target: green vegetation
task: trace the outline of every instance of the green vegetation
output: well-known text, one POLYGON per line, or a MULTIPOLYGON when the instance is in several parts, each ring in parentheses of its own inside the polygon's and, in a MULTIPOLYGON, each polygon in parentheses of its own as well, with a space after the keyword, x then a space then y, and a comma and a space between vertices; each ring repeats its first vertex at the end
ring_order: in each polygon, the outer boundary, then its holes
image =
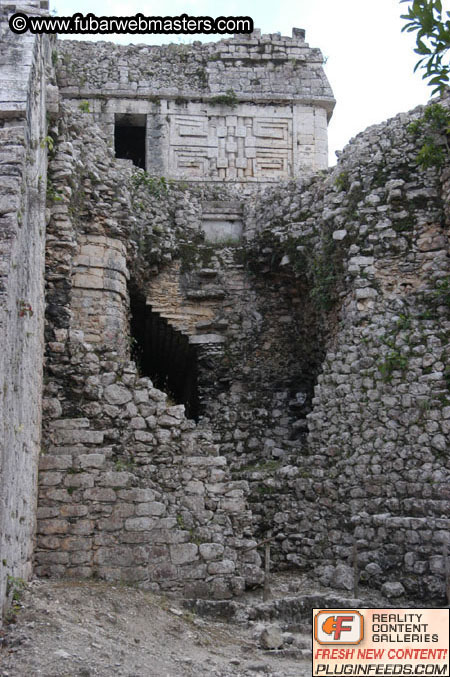
POLYGON ((337 299, 337 292, 339 280, 343 278, 343 259, 341 250, 337 242, 327 239, 321 252, 316 257, 311 260, 310 265, 312 277, 312 287, 310 293, 312 298, 322 310, 329 311, 334 307, 337 299))
POLYGON ((204 244, 204 239, 200 239, 197 241, 192 241, 183 243, 179 245, 179 255, 181 262, 181 272, 184 273, 199 267, 206 268, 210 266, 217 249, 223 245, 204 244))
POLYGON ((445 379, 448 391, 450 391, 450 366, 448 366, 445 368, 444 375, 444 379, 445 379))
POLYGON ((262 267, 274 272, 279 270, 279 266, 282 258, 287 256, 289 260, 288 265, 298 278, 303 278, 307 286, 311 298, 319 310, 328 311, 334 307, 339 297, 340 285, 344 277, 344 258, 345 252, 348 248, 348 238, 344 249, 341 242, 333 240, 332 230, 328 228, 323 230, 320 242, 308 236, 294 237, 290 236, 281 241, 274 241, 271 232, 264 232, 260 237, 256 248, 254 242, 251 248, 239 253, 239 258, 251 272, 257 273, 262 267), (256 249, 259 256, 253 255, 256 249))
POLYGON ((349 186, 349 183, 348 172, 344 171, 342 171, 337 177, 335 180, 335 185, 340 193, 343 190, 348 190, 349 186))
POLYGON ((450 132, 450 111, 438 103, 434 103, 426 107, 423 116, 409 125, 408 131, 415 136, 421 136, 423 140, 423 144, 417 156, 417 163, 423 168, 435 167, 439 168, 443 166, 447 159, 449 151, 447 136, 450 132))
POLYGON ((378 368, 382 376, 383 381, 388 382, 391 380, 393 371, 398 370, 402 371, 407 368, 408 362, 408 357, 404 355, 397 349, 393 349, 388 353, 384 359, 378 363, 378 368))
POLYGON ((450 307, 450 276, 439 279, 436 282, 435 289, 432 297, 435 305, 439 306, 443 305, 444 306, 450 307))
POLYGON ((10 595, 13 602, 13 608, 21 599, 26 585, 25 581, 21 578, 8 575, 7 578, 7 585, 6 592, 8 598, 10 595))
MULTIPOLYGON (((419 319, 424 320, 438 320, 439 315, 437 311, 438 308, 443 307, 449 309, 450 307, 450 276, 436 279, 434 283, 434 288, 421 293, 421 299, 426 308, 419 314, 419 319)), ((447 334, 444 329, 441 336, 441 340, 446 343, 448 339, 447 334)))
POLYGON ((420 68, 424 70, 423 79, 429 79, 428 84, 434 87, 432 94, 438 93, 442 94, 449 82, 449 65, 447 53, 450 48, 450 13, 446 11, 447 19, 443 18, 442 5, 442 0, 399 0, 403 3, 409 3, 408 12, 400 17, 407 22, 401 32, 416 32, 416 47, 415 51, 420 57, 415 67, 414 71, 420 68))
POLYGON ((91 112, 90 107, 90 105, 88 101, 81 101, 78 107, 80 111, 85 113, 89 113, 91 112))
POLYGON ((57 190, 50 179, 47 180, 46 198, 48 202, 61 202, 63 199, 61 191, 57 190))
POLYGON ((135 192, 143 188, 147 192, 154 197, 159 197, 162 195, 167 193, 171 184, 171 181, 167 181, 165 177, 160 177, 152 176, 144 170, 136 170, 131 177, 131 188, 135 192))
POLYGON ((48 135, 42 139, 40 143, 41 148, 47 148, 50 153, 53 151, 54 147, 54 139, 49 135, 48 135))
MULTIPOLYGON (((8 575, 7 578, 6 595, 11 599, 12 603, 11 608, 6 611, 4 619, 7 623, 11 624, 16 622, 17 613, 21 608, 20 602, 22 598, 26 585, 25 581, 21 578, 8 575)), ((4 559, 2 564, 6 565, 6 561, 4 559)))
POLYGON ((274 487, 261 484, 260 483, 257 487, 257 491, 258 493, 261 497, 276 494, 278 490, 274 487))
POLYGON ((408 365, 410 354, 410 336, 413 329, 411 316, 405 313, 400 315, 394 327, 383 337, 379 340, 390 350, 377 362, 378 369, 384 382, 390 382, 394 371, 404 371, 408 365), (406 336, 399 337, 405 345, 400 350, 397 340, 401 332, 407 332, 406 336))
POLYGON ((238 469, 234 469, 232 473, 253 472, 269 472, 277 470, 281 466, 281 462, 277 460, 268 460, 263 462, 252 464, 247 465, 242 467, 238 469))
POLYGON ((231 89, 226 90, 225 94, 212 97, 209 101, 212 105, 225 105, 233 108, 237 106, 238 102, 237 96, 233 89, 229 88, 231 89))
POLYGON ((194 75, 198 78, 201 87, 206 88, 208 84, 208 75, 204 67, 200 67, 195 71, 194 75))
POLYGON ((408 315, 402 314, 401 314, 397 322, 397 329, 400 331, 408 330, 411 329, 411 319, 408 315))
POLYGON ((115 460, 114 463, 115 470, 118 472, 126 471, 130 471, 134 469, 135 465, 135 463, 134 458, 129 458, 128 460, 118 459, 115 460))

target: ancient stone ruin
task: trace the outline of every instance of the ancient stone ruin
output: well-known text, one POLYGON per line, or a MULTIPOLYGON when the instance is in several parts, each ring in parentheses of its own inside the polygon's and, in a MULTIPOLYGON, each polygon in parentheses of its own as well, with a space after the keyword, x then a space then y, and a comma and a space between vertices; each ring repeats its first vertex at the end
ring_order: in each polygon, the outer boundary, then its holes
MULTIPOLYGON (((390 594, 443 603, 448 585, 450 380, 447 364, 449 345, 448 162, 425 170, 416 163, 421 141, 408 130, 424 109, 398 116, 357 136, 344 150, 335 169, 327 171, 327 123, 335 106, 319 50, 308 47, 303 30, 293 28, 292 37, 253 34, 206 44, 156 46, 60 41, 42 35, 13 35, 6 20, 19 6, 12 2, 0 7, 0 282, 1 380, 0 439, 0 602, 6 601, 8 577, 51 576, 128 581, 156 591, 177 591, 190 598, 226 599, 262 582, 263 571, 256 543, 271 537, 274 568, 305 572, 323 584, 352 590, 354 579, 390 594)), ((46 2, 29 2, 23 11, 47 13, 46 2)))

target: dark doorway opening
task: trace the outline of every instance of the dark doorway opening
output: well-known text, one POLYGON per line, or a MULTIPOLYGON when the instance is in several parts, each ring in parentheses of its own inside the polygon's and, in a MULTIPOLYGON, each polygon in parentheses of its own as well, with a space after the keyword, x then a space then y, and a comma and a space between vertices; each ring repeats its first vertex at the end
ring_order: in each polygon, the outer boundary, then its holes
POLYGON ((115 154, 117 158, 120 158, 132 160, 135 165, 145 170, 146 166, 146 115, 142 114, 116 114, 114 132, 115 154))
POLYGON ((157 388, 164 391, 178 404, 184 404, 187 417, 197 421, 199 416, 199 402, 197 384, 197 349, 189 343, 188 337, 170 325, 167 320, 151 309, 142 293, 130 289, 130 302, 131 318, 130 325, 132 341, 132 358, 137 364, 141 374, 149 377, 157 388))

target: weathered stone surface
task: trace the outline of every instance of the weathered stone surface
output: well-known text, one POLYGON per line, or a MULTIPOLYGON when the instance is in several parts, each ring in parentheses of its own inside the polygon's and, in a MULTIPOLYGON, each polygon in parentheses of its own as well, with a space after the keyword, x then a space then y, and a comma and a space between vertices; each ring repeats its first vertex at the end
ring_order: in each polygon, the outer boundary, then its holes
POLYGON ((125 521, 125 529, 132 531, 147 531, 154 528, 155 524, 154 520, 150 518, 144 517, 137 517, 135 518, 130 518, 125 521))
POLYGON ((269 650, 278 649, 282 647, 284 643, 283 636, 279 628, 273 625, 265 628, 261 633, 259 638, 259 642, 262 648, 269 650))
POLYGON ((201 557, 206 560, 213 560, 217 559, 221 557, 224 551, 224 546, 220 544, 214 543, 204 543, 199 545, 199 549, 201 557))
POLYGON ((106 458, 105 454, 94 454, 79 455, 74 462, 82 468, 101 468, 105 464, 106 458))
POLYGON ((222 561, 212 562, 208 564, 208 574, 229 574, 234 573, 236 567, 235 562, 229 560, 224 560, 222 561))
MULTIPOLYGON (((78 90, 80 81, 85 83, 86 96, 96 111, 101 111, 96 104, 99 96, 109 98, 108 112, 95 115, 107 134, 111 134, 111 111, 120 112, 120 96, 135 94, 140 98, 140 116, 153 113, 152 104, 145 104, 145 98, 151 95, 161 97, 164 115, 148 121, 148 129, 154 145, 159 145, 158 152, 147 154, 146 165, 152 172, 178 179, 228 181, 272 181, 299 175, 302 170, 323 169, 327 163, 327 120, 334 106, 334 99, 322 68, 321 59, 318 49, 310 49, 301 36, 285 37, 274 46, 272 36, 252 36, 253 45, 249 44, 247 36, 236 36, 230 41, 192 45, 190 57, 198 66, 194 75, 188 71, 180 53, 165 47, 145 47, 145 55, 139 46, 123 47, 120 52, 134 74, 133 81, 118 75, 114 62, 116 54, 105 45, 100 46, 93 57, 87 42, 82 52, 76 42, 61 46, 62 51, 69 49, 72 69, 66 67, 65 58, 61 59, 60 82, 64 84, 62 92, 68 97, 78 90), (94 58, 105 63, 105 71, 94 74, 85 65, 94 58), (157 77, 141 66, 150 59, 157 77), (203 100, 201 109, 196 102, 200 95, 203 100), (271 103, 279 101, 277 106, 264 104, 265 99, 271 103), (301 67, 302 77, 298 78, 296 68, 301 67), (160 146, 161 136, 169 142, 160 146), (227 102, 227 92, 234 92, 227 102)), ((224 214, 211 199, 205 212, 204 229, 207 240, 213 242, 241 237, 242 227, 233 204, 224 214)), ((98 256, 98 251, 85 251, 86 255, 98 256)))
MULTIPOLYGON (((45 199, 47 172, 47 151, 40 144, 47 132, 46 112, 41 94, 45 89, 45 54, 50 52, 48 36, 16 35, 9 30, 7 22, 16 5, 2 3, 0 10, 0 337, 0 377, 1 387, 0 425, 0 547, 2 565, 0 569, 0 618, 4 609, 8 575, 28 580, 32 571, 37 486, 35 481, 41 448, 41 409, 43 390, 44 317, 45 199)), ((51 398, 46 403, 49 416, 59 416, 58 403, 51 398)))
POLYGON ((189 542, 184 544, 176 544, 170 546, 170 555, 172 563, 177 565, 182 564, 189 563, 195 561, 198 557, 198 546, 189 542))
POLYGON ((119 472, 110 471, 103 473, 100 481, 100 485, 110 487, 120 487, 120 488, 128 486, 132 478, 131 473, 125 472, 119 472))
MULTIPOLYGON (((98 575, 114 580, 137 580, 153 589, 206 591, 213 597, 227 597, 262 580, 260 554, 247 548, 269 531, 272 566, 297 566, 349 591, 353 586, 352 557, 363 580, 376 587, 401 580, 406 595, 443 596, 442 545, 448 541, 450 496, 445 458, 450 430, 447 395, 448 323, 444 284, 448 276, 448 169, 417 171, 418 143, 407 130, 420 111, 395 118, 362 134, 343 151, 338 166, 326 175, 307 176, 326 162, 326 118, 333 104, 319 56, 297 32, 293 38, 236 38, 212 44, 189 46, 183 62, 177 49, 131 47, 94 46, 107 70, 87 68, 91 47, 68 42, 57 47, 72 60, 59 59, 60 112, 47 126, 43 99, 31 98, 18 119, 0 103, 0 117, 10 115, 0 130, 0 201, 8 215, 0 216, 0 332, 6 327, 1 369, 24 396, 5 391, 4 445, 13 454, 0 481, 0 547, 15 542, 11 567, 29 572, 33 511, 14 494, 19 478, 28 477, 23 495, 32 497, 38 452, 42 360, 44 203, 43 187, 47 182, 46 361, 39 506, 38 573, 98 575), (113 156, 114 125, 124 114, 145 125, 148 175, 113 156), (214 100, 228 83, 236 94, 236 106, 214 100), (152 354, 137 367, 129 358, 134 349, 152 354), (116 83, 116 54, 130 67, 116 83), (47 133, 55 140, 50 158, 41 144, 47 133), (80 111, 80 82, 92 113, 80 111), (162 182, 161 176, 189 179, 184 184, 162 182), (279 178, 297 176, 302 179, 279 184, 279 178), (143 71, 151 61, 158 76, 143 71), (180 374, 193 367, 184 384, 180 374), (302 79, 293 71, 302 64, 302 79)), ((41 91, 44 65, 34 36, 17 38, 34 67, 16 102, 26 105, 26 92, 41 91)), ((0 567, 0 596, 6 573, 0 567)))
POLYGON ((86 500, 90 500, 98 502, 114 502, 116 499, 116 494, 113 489, 105 488, 93 488, 87 489, 84 493, 84 497, 86 500))
POLYGON ((146 515, 159 516, 163 515, 166 511, 166 506, 162 503, 154 501, 156 502, 141 503, 136 506, 136 514, 140 516, 141 515, 146 515))
POLYGON ((405 590, 403 586, 400 582, 385 582, 382 587, 381 590, 384 595, 390 599, 400 597, 405 594, 405 590))
POLYGON ((354 577, 353 570, 349 567, 343 564, 337 564, 334 574, 331 581, 331 585, 338 589, 353 590, 354 581, 354 577))
POLYGON ((115 405, 124 405, 132 399, 132 395, 128 389, 122 386, 115 384, 111 384, 105 388, 105 398, 108 403, 115 405))

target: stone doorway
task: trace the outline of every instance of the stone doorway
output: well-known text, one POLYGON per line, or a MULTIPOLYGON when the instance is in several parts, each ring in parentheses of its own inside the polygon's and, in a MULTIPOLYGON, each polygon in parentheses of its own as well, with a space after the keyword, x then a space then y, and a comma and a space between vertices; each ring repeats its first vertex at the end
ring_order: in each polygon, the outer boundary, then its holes
POLYGON ((146 170, 146 120, 147 116, 144 114, 115 114, 114 137, 115 153, 117 158, 127 159, 132 160, 133 164, 142 169, 146 170))
POLYGON ((159 312, 154 312, 143 294, 137 291, 130 291, 130 307, 131 357, 135 360, 142 375, 151 378, 155 387, 166 392, 175 404, 184 404, 187 417, 197 421, 199 416, 199 402, 197 384, 197 347, 190 344, 188 335, 176 329, 159 312))

